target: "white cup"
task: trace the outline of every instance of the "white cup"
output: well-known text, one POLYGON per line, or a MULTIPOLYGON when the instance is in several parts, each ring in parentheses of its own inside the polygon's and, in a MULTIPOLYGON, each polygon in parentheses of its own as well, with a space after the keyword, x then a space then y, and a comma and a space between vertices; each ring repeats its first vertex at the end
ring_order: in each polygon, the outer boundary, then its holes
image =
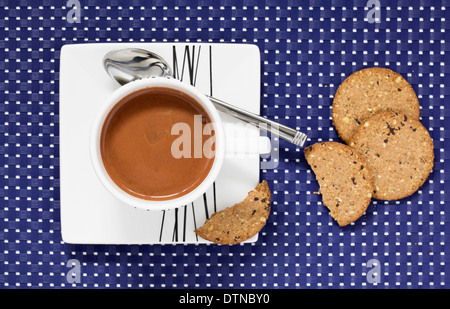
POLYGON ((211 187, 216 179, 222 167, 225 153, 225 136, 221 119, 217 110, 208 98, 202 93, 194 87, 175 79, 167 77, 152 77, 133 81, 115 90, 101 107, 97 114, 91 129, 90 146, 91 161, 98 177, 101 182, 110 193, 125 204, 138 208, 148 210, 164 210, 176 208, 193 202, 211 187), (215 135, 215 154, 213 164, 208 174, 202 182, 193 190, 184 195, 173 199, 163 200, 147 200, 136 197, 122 190, 111 178, 106 170, 102 159, 100 146, 101 144, 101 134, 104 122, 109 113, 120 100, 132 93, 150 87, 162 87, 180 91, 190 96, 198 102, 204 109, 209 116, 214 127, 215 135))

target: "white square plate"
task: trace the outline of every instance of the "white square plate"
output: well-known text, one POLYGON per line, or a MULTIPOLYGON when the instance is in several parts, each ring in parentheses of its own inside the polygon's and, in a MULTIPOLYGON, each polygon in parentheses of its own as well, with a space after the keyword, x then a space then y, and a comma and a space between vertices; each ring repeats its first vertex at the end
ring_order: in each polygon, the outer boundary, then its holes
MULTIPOLYGON (((61 225, 63 241, 69 243, 94 244, 153 244, 186 243, 209 243, 196 235, 193 230, 201 226, 211 214, 241 201, 259 182, 260 155, 230 158, 226 158, 221 173, 213 186, 202 197, 189 205, 185 205, 175 210, 159 211, 149 211, 141 210, 122 204, 111 195, 98 180, 91 164, 89 152, 89 136, 92 122, 98 108, 114 90, 120 86, 109 77, 103 67, 102 60, 105 54, 112 50, 131 47, 147 49, 160 55, 171 65, 175 65, 179 78, 184 82, 193 84, 202 91, 254 113, 260 113, 260 54, 257 45, 235 44, 139 43, 104 43, 100 44, 86 44, 64 45, 61 51, 60 76, 60 147, 61 225)), ((222 120, 226 123, 239 122, 227 115, 221 113, 222 120)), ((246 242, 255 242, 259 236, 256 235, 246 242)))

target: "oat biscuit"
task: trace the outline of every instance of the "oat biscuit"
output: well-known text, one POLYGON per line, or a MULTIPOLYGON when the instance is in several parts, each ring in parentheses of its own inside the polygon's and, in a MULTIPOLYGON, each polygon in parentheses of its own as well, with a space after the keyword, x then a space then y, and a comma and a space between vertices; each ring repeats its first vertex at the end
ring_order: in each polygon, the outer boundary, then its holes
POLYGON ((259 232, 265 224, 269 216, 270 212, 271 194, 266 180, 257 185, 255 189, 249 192, 247 197, 243 201, 221 211, 215 213, 199 228, 195 230, 195 233, 204 239, 220 244, 236 244, 246 240, 259 232))
POLYGON ((374 186, 374 198, 384 200, 395 200, 410 196, 422 186, 428 177, 433 167, 434 155, 433 142, 426 128, 418 121, 403 114, 392 112, 383 112, 371 117, 358 127, 350 141, 350 146, 359 152, 365 159, 371 172, 374 186))
POLYGON ((363 215, 371 201, 373 189, 371 176, 364 159, 353 149, 347 145, 335 142, 321 142, 305 148, 305 158, 312 169, 320 186, 320 191, 323 203, 330 211, 331 216, 338 222, 339 226, 345 226, 355 221, 363 215))
POLYGON ((338 88, 334 97, 332 105, 332 119, 337 132, 343 141, 348 144, 353 133, 359 125, 372 115, 384 111, 392 111, 402 113, 413 119, 419 120, 420 114, 420 105, 416 94, 410 84, 399 74, 387 68, 374 67, 363 69, 355 72, 345 79, 338 88))

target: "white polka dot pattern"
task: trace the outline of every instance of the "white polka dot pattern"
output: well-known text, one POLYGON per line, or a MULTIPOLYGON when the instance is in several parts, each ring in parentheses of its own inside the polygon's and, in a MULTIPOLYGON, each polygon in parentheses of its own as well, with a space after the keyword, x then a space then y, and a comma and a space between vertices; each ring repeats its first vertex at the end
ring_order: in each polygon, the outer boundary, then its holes
POLYGON ((0 11, 1 102, 0 107, 0 190, 3 201, 0 206, 0 287, 183 288, 345 288, 398 287, 429 288, 448 287, 446 268, 448 263, 447 234, 448 217, 445 207, 450 197, 445 186, 448 165, 449 113, 445 107, 450 95, 450 88, 447 83, 449 71, 446 61, 450 47, 447 37, 450 30, 448 2, 435 1, 420 5, 401 2, 397 5, 380 1, 379 20, 371 21, 368 17, 377 15, 365 0, 342 7, 328 5, 324 2, 306 2, 299 8, 296 3, 243 1, 241 6, 230 0, 215 3, 180 1, 174 6, 158 1, 154 6, 138 0, 125 3, 115 0, 102 5, 90 0, 80 0, 80 12, 70 2, 45 0, 30 4, 7 0, 0 11), (435 144, 435 168, 424 186, 411 197, 395 202, 374 201, 360 221, 345 228, 337 227, 322 204, 314 176, 306 164, 301 149, 280 141, 278 169, 261 171, 261 178, 267 180, 273 192, 273 212, 256 243, 232 246, 200 245, 113 246, 69 245, 62 242, 60 234, 59 193, 59 60, 61 46, 72 43, 141 42, 228 42, 257 44, 261 51, 262 115, 309 133, 307 144, 318 141, 339 140, 331 122, 331 102, 337 87, 352 72, 367 66, 388 67, 402 74, 417 92, 421 105, 421 121, 430 132, 435 144), (68 276, 72 270, 75 278, 68 276))

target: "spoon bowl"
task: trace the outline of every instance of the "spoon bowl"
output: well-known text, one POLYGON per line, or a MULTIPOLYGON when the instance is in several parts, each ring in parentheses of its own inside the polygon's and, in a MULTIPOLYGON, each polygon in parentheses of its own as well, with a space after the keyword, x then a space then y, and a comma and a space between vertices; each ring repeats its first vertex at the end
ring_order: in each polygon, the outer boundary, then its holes
POLYGON ((129 49, 115 50, 110 52, 105 55, 103 61, 104 67, 110 77, 116 81, 121 85, 124 85, 132 81, 144 78, 150 76, 172 76, 172 70, 162 57, 156 54, 146 50, 134 48, 127 48, 129 49))

